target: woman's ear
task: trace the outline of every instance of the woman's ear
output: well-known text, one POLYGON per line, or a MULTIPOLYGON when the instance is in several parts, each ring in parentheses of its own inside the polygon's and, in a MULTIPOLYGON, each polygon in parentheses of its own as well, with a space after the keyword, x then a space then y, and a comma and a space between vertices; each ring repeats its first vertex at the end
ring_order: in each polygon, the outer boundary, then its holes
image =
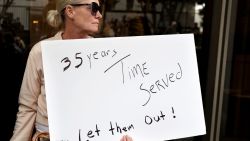
POLYGON ((68 17, 71 19, 73 18, 74 12, 75 12, 73 7, 69 5, 65 7, 65 13, 67 16, 68 17))

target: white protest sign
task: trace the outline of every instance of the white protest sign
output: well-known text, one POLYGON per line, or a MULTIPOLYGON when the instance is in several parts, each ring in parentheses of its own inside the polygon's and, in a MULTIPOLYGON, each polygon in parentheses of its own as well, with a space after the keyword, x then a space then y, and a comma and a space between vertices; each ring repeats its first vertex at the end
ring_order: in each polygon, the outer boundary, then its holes
POLYGON ((119 141, 122 136, 128 134, 136 141, 159 141, 201 135, 206 133, 202 101, 200 87, 194 40, 193 34, 181 34, 177 35, 165 35, 143 36, 127 37, 105 38, 69 40, 43 41, 42 45, 43 64, 44 72, 50 136, 52 141, 119 141))

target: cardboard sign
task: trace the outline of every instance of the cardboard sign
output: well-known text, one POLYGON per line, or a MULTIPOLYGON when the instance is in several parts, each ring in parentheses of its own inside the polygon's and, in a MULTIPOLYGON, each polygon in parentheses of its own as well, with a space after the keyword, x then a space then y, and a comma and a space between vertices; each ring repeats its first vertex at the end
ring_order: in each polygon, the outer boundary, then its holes
POLYGON ((163 35, 147 36, 104 38, 68 40, 46 41, 42 41, 42 52, 48 115, 50 135, 52 141, 119 141, 122 136, 128 134, 136 141, 159 141, 201 135, 205 134, 206 132, 198 71, 194 39, 193 34, 181 34, 177 35, 163 35))

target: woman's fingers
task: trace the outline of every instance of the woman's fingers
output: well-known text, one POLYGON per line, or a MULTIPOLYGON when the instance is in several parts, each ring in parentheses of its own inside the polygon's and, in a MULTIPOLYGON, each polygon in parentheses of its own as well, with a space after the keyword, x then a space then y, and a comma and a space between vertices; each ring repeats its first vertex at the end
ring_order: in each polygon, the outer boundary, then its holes
POLYGON ((133 141, 133 140, 130 136, 126 135, 124 135, 121 139, 120 141, 133 141))

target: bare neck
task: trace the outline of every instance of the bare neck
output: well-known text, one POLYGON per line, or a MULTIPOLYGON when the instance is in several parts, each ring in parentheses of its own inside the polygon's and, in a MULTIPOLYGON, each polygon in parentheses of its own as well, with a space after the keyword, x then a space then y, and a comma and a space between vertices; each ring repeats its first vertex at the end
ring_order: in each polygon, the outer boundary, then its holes
POLYGON ((65 28, 65 29, 62 35, 62 39, 80 39, 87 38, 90 36, 86 33, 81 32, 76 29, 70 28, 65 28))

